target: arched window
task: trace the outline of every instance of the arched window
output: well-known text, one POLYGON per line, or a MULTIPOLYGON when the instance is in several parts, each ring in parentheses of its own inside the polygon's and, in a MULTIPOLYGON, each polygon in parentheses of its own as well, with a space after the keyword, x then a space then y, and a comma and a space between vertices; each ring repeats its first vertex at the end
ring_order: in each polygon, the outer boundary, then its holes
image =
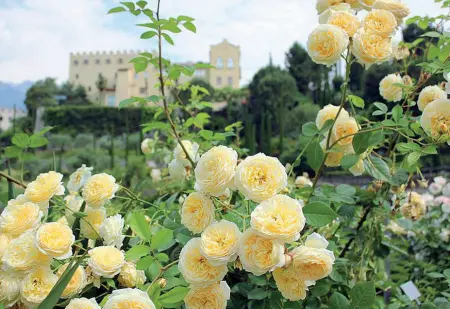
POLYGON ((119 64, 123 64, 123 60, 121 57, 118 61, 119 64))
POLYGON ((233 68, 234 66, 233 59, 232 58, 228 58, 227 64, 227 68, 233 68))
POLYGON ((84 59, 83 63, 86 65, 90 64, 89 63, 88 59, 84 59))
POLYGON ((218 57, 216 63, 216 68, 223 68, 223 62, 221 57, 218 57))
POLYGON ((78 65, 79 64, 78 60, 74 60, 73 64, 74 62, 74 65, 78 65))

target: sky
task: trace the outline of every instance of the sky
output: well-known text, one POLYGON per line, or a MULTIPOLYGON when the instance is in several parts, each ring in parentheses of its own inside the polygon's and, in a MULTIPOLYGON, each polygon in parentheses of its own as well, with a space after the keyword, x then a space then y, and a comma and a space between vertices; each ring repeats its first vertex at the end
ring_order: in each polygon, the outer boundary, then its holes
MULTIPOLYGON (((106 15, 107 10, 117 5, 118 1, 106 0, 0 0, 0 81, 18 83, 28 80, 36 80, 48 77, 54 77, 61 82, 68 79, 69 57, 70 52, 125 50, 153 50, 155 47, 151 40, 139 40, 140 30, 135 24, 143 21, 141 16, 137 18, 125 13, 106 15)), ((318 25, 315 0, 161 0, 161 17, 187 15, 196 19, 197 33, 183 32, 174 36, 176 47, 164 46, 163 53, 174 61, 208 61, 209 46, 221 42, 224 38, 241 48, 241 56, 242 84, 248 83, 257 70, 268 63, 270 53, 275 64, 284 66, 285 53, 296 40, 304 45, 310 32, 318 25)), ((412 15, 429 15, 433 16, 444 13, 433 0, 402 0, 412 9, 412 15)), ((150 5, 154 5, 157 0, 148 0, 150 5)))

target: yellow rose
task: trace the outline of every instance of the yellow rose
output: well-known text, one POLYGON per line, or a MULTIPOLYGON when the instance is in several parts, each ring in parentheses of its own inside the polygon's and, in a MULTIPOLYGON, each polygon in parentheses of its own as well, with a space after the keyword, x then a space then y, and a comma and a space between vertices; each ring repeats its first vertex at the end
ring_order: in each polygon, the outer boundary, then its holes
POLYGON ((58 280, 58 278, 52 271, 49 266, 42 266, 37 268, 31 272, 26 276, 22 282, 21 287, 21 299, 24 304, 29 307, 33 308, 40 304, 48 295, 58 280))
POLYGON ((236 260, 239 240, 241 233, 239 229, 235 223, 223 220, 212 224, 204 230, 201 236, 201 246, 200 248, 201 252, 213 266, 218 266, 236 260))
POLYGON ((268 238, 261 235, 253 228, 249 228, 242 234, 239 245, 238 253, 240 261, 245 270, 252 273, 257 276, 261 275, 273 270, 277 267, 281 267, 285 264, 284 247, 283 243, 278 240, 268 238))
POLYGON ((67 189, 71 192, 78 192, 86 183, 91 176, 92 174, 93 167, 88 167, 84 164, 69 176, 69 181, 67 184, 67 189))
POLYGON ((101 309, 101 308, 97 303, 95 299, 95 298, 88 299, 86 298, 74 298, 76 299, 72 299, 66 307, 65 309, 101 309))
POLYGON ((27 199, 45 209, 48 207, 49 200, 55 195, 63 195, 65 191, 62 181, 63 175, 53 171, 49 171, 51 172, 39 174, 36 180, 28 184, 25 190, 24 194, 27 199))
POLYGON ((60 223, 54 222, 50 222, 42 225, 38 230, 36 236, 36 243, 39 249, 42 252, 56 259, 66 259, 72 256, 72 246, 75 242, 75 238, 73 234, 71 229, 66 225, 60 223))
POLYGON ((316 118, 316 125, 318 129, 322 129, 323 125, 329 120, 333 120, 337 117, 338 111, 339 113, 339 118, 341 117, 348 118, 349 116, 348 112, 344 109, 343 109, 339 112, 339 106, 335 106, 330 104, 328 104, 319 111, 316 118))
POLYGON ((177 181, 181 181, 185 180, 188 175, 187 169, 182 163, 177 160, 173 159, 168 165, 169 174, 170 174, 172 180, 177 181))
POLYGON ((19 300, 20 296, 20 279, 12 275, 2 271, 0 274, 0 303, 4 305, 6 308, 11 307, 19 300))
MULTIPOLYGON (((85 271, 83 267, 79 266, 73 275, 68 284, 64 290, 61 296, 61 297, 66 299, 69 298, 73 297, 74 295, 79 294, 82 290, 87 284, 87 276, 85 271)), ((60 277, 64 272, 69 264, 67 263, 66 263, 59 268, 57 272, 57 276, 60 277)))
POLYGON ((142 270, 137 270, 136 268, 136 264, 131 262, 125 262, 119 274, 118 278, 118 282, 119 282, 121 286, 128 288, 132 288, 139 285, 143 285, 145 283, 146 279, 145 272, 142 270))
POLYGON ((41 265, 50 264, 52 258, 44 254, 39 250, 35 243, 35 237, 36 233, 33 231, 28 231, 26 232, 10 242, 4 253, 2 261, 4 266, 9 270, 18 271, 29 271, 41 265))
POLYGON ((87 204, 92 207, 97 208, 102 206, 114 197, 116 192, 119 188, 114 177, 105 173, 100 173, 102 174, 97 174, 89 178, 82 190, 82 195, 87 204))
POLYGON ((403 94, 403 89, 399 86, 393 84, 400 84, 404 85, 403 80, 399 75, 395 74, 389 74, 381 80, 379 88, 380 92, 380 94, 386 101, 391 102, 396 102, 401 101, 403 94))
POLYGON ((363 8, 369 11, 371 10, 373 5, 376 1, 377 0, 359 0, 360 3, 363 8))
POLYGON ((0 232, 6 234, 10 235, 12 237, 16 237, 28 230, 32 230, 36 229, 39 225, 41 221, 43 214, 38 205, 30 202, 25 203, 20 205, 14 206, 7 206, 3 211, 0 216, 0 232))
POLYGON ((318 14, 321 14, 329 8, 333 6, 337 6, 346 2, 343 0, 317 0, 316 7, 318 14))
MULTIPOLYGON (((340 166, 342 158, 347 154, 355 153, 354 152, 353 147, 350 143, 350 145, 341 146, 339 145, 335 145, 330 152, 329 150, 325 162, 325 166, 330 167, 336 167, 340 166)), ((326 137, 320 144, 324 152, 326 151, 326 147, 327 139, 326 137)), ((331 140, 329 145, 330 147, 333 143, 331 140)))
POLYGON ((201 238, 192 238, 181 250, 178 267, 184 278, 189 284, 208 284, 222 280, 228 271, 226 263, 218 266, 213 266, 201 252, 201 238))
POLYGON ((360 158, 356 164, 349 169, 349 170, 353 175, 354 176, 361 176, 364 172, 365 171, 363 158, 360 158))
POLYGON ((353 43, 351 47, 351 51, 358 61, 359 63, 368 68, 375 63, 381 63, 388 60, 392 54, 392 46, 390 38, 384 38, 381 36, 373 33, 367 32, 362 28, 357 31, 353 37, 353 43))
MULTIPOLYGON (((183 140, 182 143, 184 147, 188 153, 190 158, 195 162, 199 161, 198 160, 198 156, 199 145, 188 140, 183 140)), ((187 158, 186 154, 180 145, 178 143, 174 150, 174 158, 185 166, 190 166, 191 164, 189 160, 187 158)))
POLYGON ((132 308, 141 309, 156 309, 155 305, 150 299, 147 293, 138 289, 134 289, 126 288, 128 289, 114 290, 108 299, 102 309, 118 309, 124 308, 134 309, 132 308))
POLYGON ((356 121, 353 117, 339 117, 336 121, 333 127, 332 132, 331 140, 330 141, 332 145, 335 141, 340 146, 347 146, 352 144, 353 138, 355 134, 360 130, 356 121))
POLYGON ((73 225, 75 218, 73 214, 76 212, 80 211, 81 208, 84 201, 81 197, 75 194, 70 194, 65 197, 64 200, 66 204, 65 215, 69 224, 73 225))
POLYGON ((106 278, 112 278, 118 274, 119 274, 125 262, 125 260, 123 252, 112 246, 100 246, 92 249, 88 251, 89 257, 88 264, 91 268, 93 273, 99 276, 106 278))
POLYGON ((333 252, 326 249, 328 245, 328 241, 320 235, 316 233, 312 233, 306 240, 305 245, 295 248, 290 254, 292 257, 292 263, 289 267, 293 268, 302 276, 304 280, 311 281, 316 281, 330 275, 335 259, 333 252))
POLYGON ((439 139, 448 142, 450 138, 450 99, 438 99, 428 104, 423 111, 420 122, 423 129, 427 134, 435 139, 439 139))
POLYGON ((27 202, 30 202, 26 197, 24 194, 20 194, 14 199, 9 200, 7 204, 7 206, 16 206, 24 204, 27 202))
POLYGON ((235 150, 224 146, 218 146, 212 148, 201 156, 195 169, 196 186, 201 192, 215 196, 219 196, 225 193, 226 189, 232 187, 233 183, 233 179, 237 163, 238 156, 235 150))
POLYGON ((261 202, 275 195, 279 192, 287 187, 287 174, 284 166, 279 162, 278 158, 266 156, 265 154, 260 153, 246 158, 237 166, 235 177, 235 186, 246 198, 256 202, 261 202))
POLYGON ((1 265, 1 261, 5 251, 11 241, 11 237, 5 234, 0 234, 0 267, 1 265))
POLYGON ((215 209, 212 201, 206 196, 199 192, 193 192, 187 197, 185 199, 182 205, 181 212, 181 223, 189 230, 194 233, 200 233, 208 226, 214 221, 215 215, 215 209))
POLYGON ((447 97, 447 93, 442 89, 438 86, 434 85, 436 86, 428 86, 423 89, 420 93, 418 98, 417 103, 419 110, 423 112, 426 106, 430 103, 436 100, 441 99, 446 99, 447 97))
POLYGON ((306 298, 306 293, 308 289, 307 284, 303 278, 292 266, 285 268, 276 268, 273 272, 273 276, 276 283, 278 289, 281 293, 283 297, 291 301, 295 301, 302 300, 306 298))
POLYGON ((304 228, 306 219, 304 217, 301 204, 296 200, 284 195, 277 195, 264 201, 257 206, 251 214, 251 226, 258 232, 264 236, 284 242, 290 242, 298 240, 300 236, 300 231, 304 228))
POLYGON ((346 50, 349 43, 349 35, 343 30, 335 25, 323 24, 317 27, 308 37, 307 47, 308 53, 312 61, 319 64, 323 64, 327 66, 331 66, 339 61, 342 53, 346 50))
POLYGON ((222 281, 218 283, 213 283, 209 285, 205 286, 192 286, 189 291, 184 300, 185 302, 186 309, 226 309, 227 305, 227 302, 230 298, 230 289, 225 281, 222 281))
POLYGON ((406 5, 397 0, 376 0, 373 5, 373 9, 381 9, 390 11, 397 19, 398 20, 398 24, 401 24, 402 20, 409 15, 411 11, 410 10, 406 5))
POLYGON ((352 37, 361 25, 361 23, 355 14, 354 10, 351 10, 350 5, 346 4, 342 4, 340 5, 331 7, 321 14, 318 21, 322 24, 330 24, 338 27, 345 31, 349 37, 352 37))
POLYGON ((363 21, 363 26, 365 31, 379 35, 385 38, 388 38, 394 35, 397 27, 397 20, 395 16, 389 11, 385 10, 373 10, 367 14, 363 21))
POLYGON ((309 186, 310 187, 312 187, 313 183, 312 182, 309 178, 310 177, 302 176, 298 176, 295 180, 295 185, 297 188, 301 188, 309 186))
MULTIPOLYGON (((408 47, 404 45, 400 45, 398 42, 394 42, 393 40, 392 47, 392 56, 397 60, 401 60, 406 58, 410 56, 410 52, 408 47)), ((406 77, 405 75, 404 79, 406 77)))
POLYGON ((400 207, 400 211, 404 217, 412 220, 416 220, 420 218, 426 213, 427 209, 426 204, 421 195, 416 192, 410 192, 407 197, 405 203, 400 207))
POLYGON ((102 224, 106 218, 106 209, 103 207, 96 209, 97 208, 86 207, 84 212, 87 216, 80 219, 80 224, 81 234, 85 237, 91 239, 99 239, 100 228, 102 224))

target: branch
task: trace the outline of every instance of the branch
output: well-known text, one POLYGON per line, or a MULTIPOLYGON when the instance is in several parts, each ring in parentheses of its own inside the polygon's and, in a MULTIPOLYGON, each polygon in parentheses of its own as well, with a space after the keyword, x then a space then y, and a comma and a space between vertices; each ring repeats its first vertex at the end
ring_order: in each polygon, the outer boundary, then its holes
MULTIPOLYGON (((365 208, 364 207, 363 215, 359 221, 356 229, 357 233, 360 230, 367 218, 372 208, 372 206, 370 205, 365 208)), ((344 257, 346 253, 349 249, 351 245, 355 239, 355 237, 350 238, 348 241, 341 252, 339 256, 340 258, 344 257)))
POLYGON ((28 187, 22 182, 5 173, 1 171, 0 172, 0 176, 5 178, 10 182, 14 183, 24 188, 28 187))

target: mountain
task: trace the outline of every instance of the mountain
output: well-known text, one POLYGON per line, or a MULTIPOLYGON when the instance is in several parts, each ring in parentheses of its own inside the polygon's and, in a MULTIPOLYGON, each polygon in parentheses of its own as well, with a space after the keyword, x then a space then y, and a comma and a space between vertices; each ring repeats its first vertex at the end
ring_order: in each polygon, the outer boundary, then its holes
POLYGON ((16 108, 25 110, 26 108, 24 102, 26 95, 26 91, 30 88, 33 83, 32 81, 25 81, 18 84, 3 82, 0 81, 0 108, 13 108, 15 104, 16 108))

